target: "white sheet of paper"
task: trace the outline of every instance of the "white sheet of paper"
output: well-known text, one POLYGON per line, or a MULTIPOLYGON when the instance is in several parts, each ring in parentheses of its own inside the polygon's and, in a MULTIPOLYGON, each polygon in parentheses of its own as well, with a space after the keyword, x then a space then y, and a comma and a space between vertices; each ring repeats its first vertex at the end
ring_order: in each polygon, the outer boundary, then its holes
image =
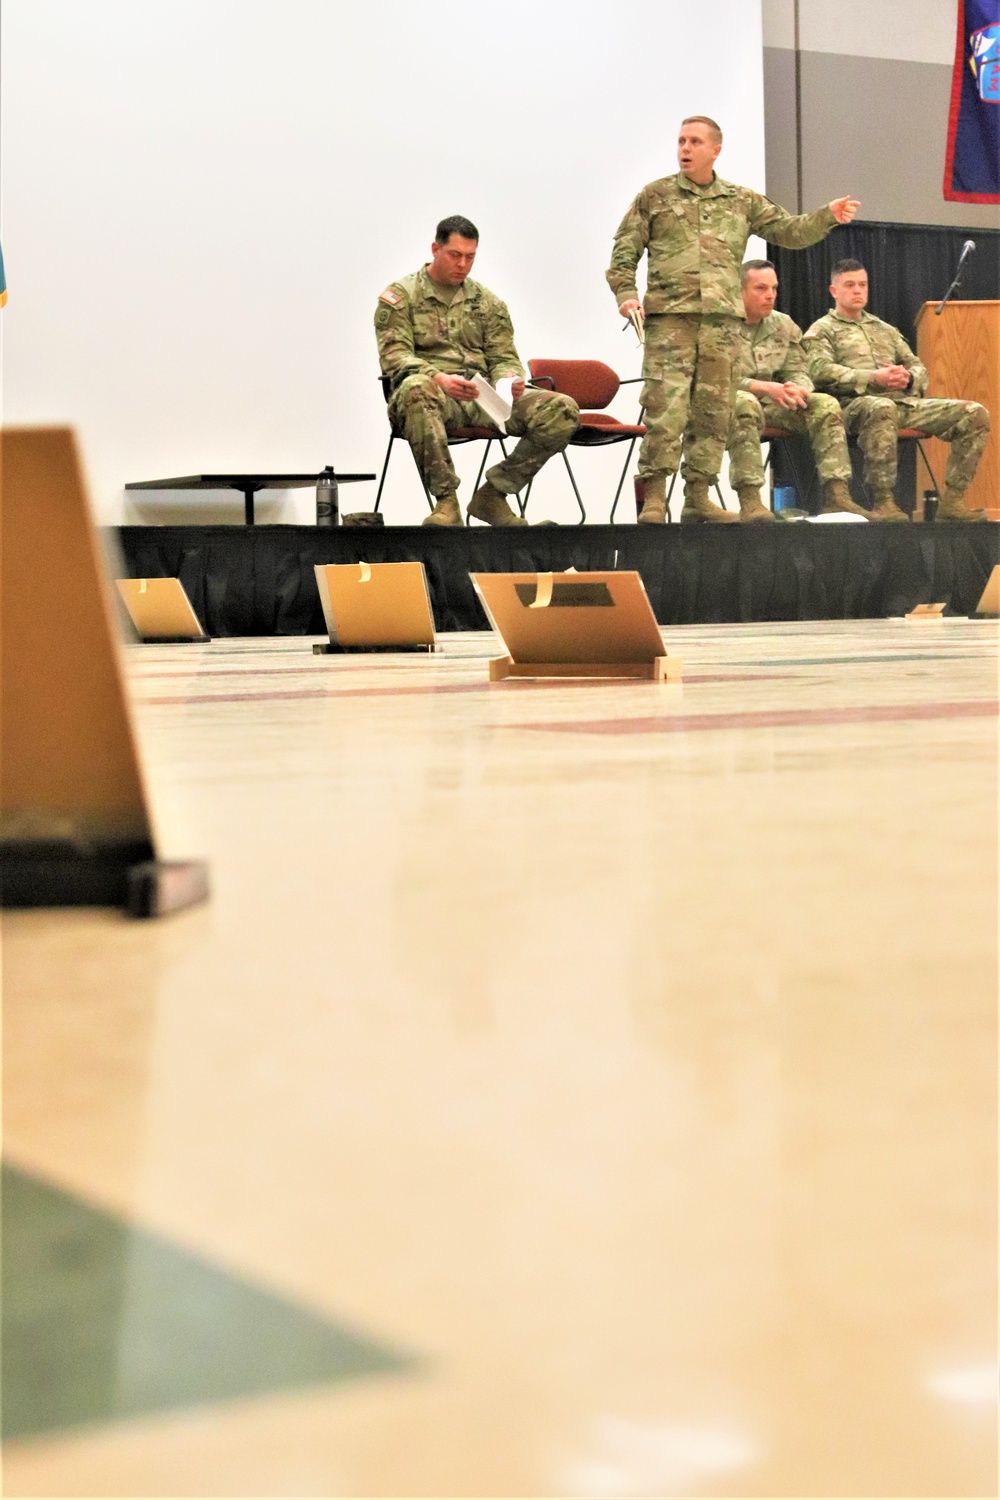
POLYGON ((838 524, 851 523, 868 524, 866 517, 848 512, 833 512, 806 517, 811 524, 838 524))
POLYGON ((483 376, 477 373, 472 378, 477 390, 477 402, 493 424, 497 426, 502 433, 506 433, 506 421, 511 415, 512 403, 495 390, 483 376))

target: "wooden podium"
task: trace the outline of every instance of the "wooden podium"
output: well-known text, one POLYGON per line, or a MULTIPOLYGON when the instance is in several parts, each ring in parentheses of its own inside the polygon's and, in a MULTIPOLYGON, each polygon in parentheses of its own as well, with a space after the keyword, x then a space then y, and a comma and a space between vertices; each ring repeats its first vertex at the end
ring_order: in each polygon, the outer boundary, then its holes
MULTIPOLYGON (((969 508, 984 508, 993 520, 1000 520, 1000 331, 1000 300, 992 301, 961 301, 948 303, 938 317, 934 311, 937 303, 925 302, 917 317, 917 353, 929 372, 928 396, 980 401, 990 413, 993 429, 974 482, 966 495, 969 508)), ((923 443, 940 488, 942 484, 949 446, 940 440, 928 439, 923 443)), ((917 512, 922 513, 922 491, 927 474, 917 471, 917 512)))

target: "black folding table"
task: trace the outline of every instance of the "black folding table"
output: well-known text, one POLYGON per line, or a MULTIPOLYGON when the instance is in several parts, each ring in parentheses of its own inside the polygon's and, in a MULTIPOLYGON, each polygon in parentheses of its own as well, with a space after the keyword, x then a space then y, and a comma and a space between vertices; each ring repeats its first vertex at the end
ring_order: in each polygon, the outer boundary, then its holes
MULTIPOLYGON (((283 489, 316 486, 321 474, 300 474, 205 474, 127 483, 124 488, 129 491, 148 490, 209 490, 232 489, 242 492, 245 506, 245 525, 255 525, 254 498, 258 491, 266 489, 283 489)), ((334 472, 338 486, 348 483, 375 480, 375 474, 345 474, 334 472)))

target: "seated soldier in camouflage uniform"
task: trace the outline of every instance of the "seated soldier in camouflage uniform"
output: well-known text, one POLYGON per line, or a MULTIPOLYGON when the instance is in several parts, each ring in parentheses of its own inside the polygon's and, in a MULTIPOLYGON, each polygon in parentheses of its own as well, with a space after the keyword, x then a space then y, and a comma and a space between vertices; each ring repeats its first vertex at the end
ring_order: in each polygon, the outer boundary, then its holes
POLYGON ((648 184, 634 199, 616 233, 607 279, 624 318, 640 310, 635 274, 644 252, 647 256, 643 403, 647 433, 640 450, 638 490, 643 494, 640 522, 655 523, 666 520, 666 479, 678 469, 683 443, 685 495, 681 521, 728 522, 737 517, 710 502, 709 489, 718 475, 727 440, 736 387, 743 315, 737 275, 749 236, 755 233, 785 247, 802 248, 820 241, 836 224, 850 222, 860 204, 845 196, 807 215, 792 215, 753 190, 720 180, 712 167, 722 148, 722 133, 715 121, 700 115, 683 120, 678 141, 679 173, 648 184))
POLYGON ((389 418, 404 431, 425 484, 436 503, 423 524, 462 525, 457 495, 458 480, 446 440, 449 428, 491 425, 475 400, 476 388, 467 375, 478 372, 494 384, 511 376, 513 408, 505 430, 520 439, 510 456, 487 471, 486 480, 469 501, 468 514, 495 526, 526 525, 526 521, 510 507, 505 497, 520 491, 551 456, 564 449, 579 424, 579 407, 565 395, 525 388, 525 375, 515 350, 511 321, 506 305, 486 288, 468 278, 478 249, 478 229, 468 220, 456 215, 438 224, 430 263, 382 291, 374 317, 382 374, 391 381, 389 418))
POLYGON ((864 456, 864 480, 873 498, 875 519, 904 522, 910 519, 894 500, 898 430, 909 427, 951 443, 938 517, 945 520, 986 521, 986 511, 968 509, 963 501, 989 437, 990 417, 984 406, 972 401, 923 398, 929 376, 897 329, 866 312, 869 277, 859 261, 846 258, 834 264, 830 292, 836 307, 809 328, 804 339, 814 385, 839 397, 848 435, 856 435, 864 456))
POLYGON ((746 260, 741 269, 741 291, 746 320, 738 390, 729 434, 730 480, 740 499, 740 521, 773 521, 773 514, 762 502, 760 492, 765 480, 760 438, 765 427, 796 434, 808 434, 823 487, 823 512, 854 512, 871 520, 870 514, 852 500, 848 489, 851 467, 842 413, 835 397, 814 392, 800 330, 789 316, 774 310, 778 286, 775 268, 768 260, 746 260))

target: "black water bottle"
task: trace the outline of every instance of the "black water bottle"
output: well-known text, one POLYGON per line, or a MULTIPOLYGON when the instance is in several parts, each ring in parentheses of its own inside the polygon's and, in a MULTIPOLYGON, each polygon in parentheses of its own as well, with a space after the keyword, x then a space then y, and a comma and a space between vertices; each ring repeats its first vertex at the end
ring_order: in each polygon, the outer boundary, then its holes
POLYGON ((333 466, 326 466, 318 476, 316 488, 316 523, 318 527, 337 527, 340 521, 338 484, 333 466))
POLYGON ((923 494, 923 518, 924 522, 934 522, 936 518, 938 507, 938 497, 934 490, 926 490, 923 494))

